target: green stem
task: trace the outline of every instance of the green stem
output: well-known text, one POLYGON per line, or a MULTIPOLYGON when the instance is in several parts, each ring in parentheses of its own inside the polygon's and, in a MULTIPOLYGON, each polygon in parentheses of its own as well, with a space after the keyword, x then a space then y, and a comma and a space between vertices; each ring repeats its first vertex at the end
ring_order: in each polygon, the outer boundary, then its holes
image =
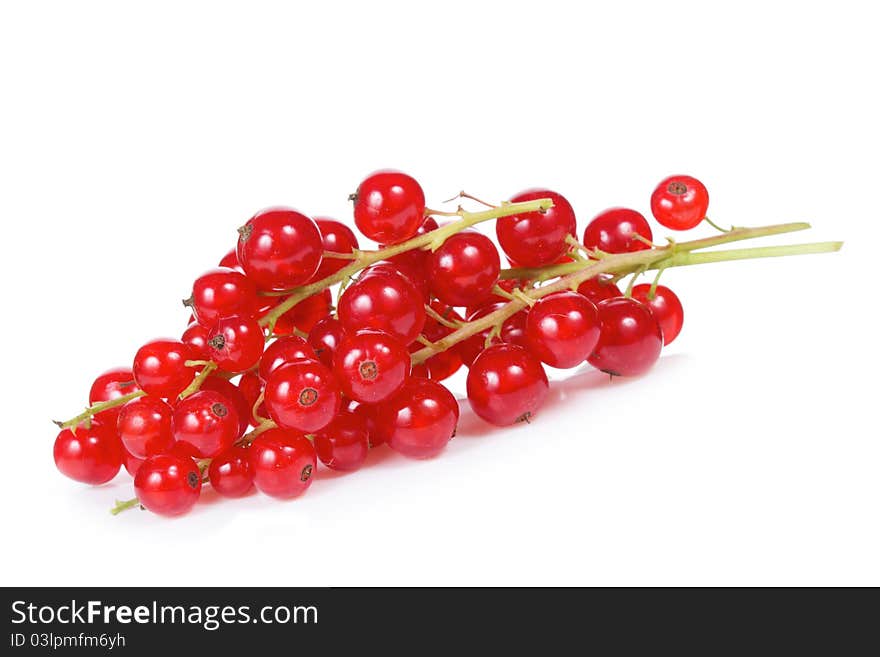
POLYGON ((184 390, 180 394, 178 398, 182 400, 198 391, 203 383, 213 371, 217 369, 218 365, 212 361, 206 361, 204 368, 202 370, 184 390))
POLYGON ((109 511, 113 515, 117 515, 125 510, 139 506, 139 501, 136 497, 125 501, 121 501, 117 500, 115 506, 109 511))
POLYGON ((99 413, 106 410, 123 405, 127 402, 145 395, 140 389, 116 399, 96 403, 85 409, 84 412, 69 420, 63 422, 57 421, 53 421, 56 425, 62 429, 74 428, 99 413))

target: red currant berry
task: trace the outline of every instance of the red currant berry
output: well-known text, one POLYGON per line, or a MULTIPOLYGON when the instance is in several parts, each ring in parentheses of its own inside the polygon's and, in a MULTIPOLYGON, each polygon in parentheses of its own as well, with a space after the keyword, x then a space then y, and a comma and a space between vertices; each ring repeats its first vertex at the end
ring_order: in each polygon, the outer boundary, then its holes
POLYGON ((196 322, 191 322, 181 337, 181 341, 190 346, 194 356, 201 360, 209 360, 211 356, 207 342, 209 334, 209 330, 196 322))
POLYGON ((520 193, 510 199, 511 202, 524 202, 547 198, 553 201, 553 207, 543 212, 532 212, 499 218, 496 223, 496 233, 500 246, 507 256, 521 266, 530 267, 544 266, 553 263, 567 252, 569 248, 565 238, 569 235, 574 236, 576 231, 576 220, 574 210, 570 204, 561 194, 545 189, 532 189, 520 193))
POLYGON ((133 455, 141 459, 168 451, 174 443, 171 428, 171 423, 173 411, 170 405, 161 399, 154 397, 146 396, 129 401, 121 408, 117 423, 117 432, 126 450, 133 455))
MULTIPOLYGON (((233 384, 228 380, 219 376, 210 376, 202 382, 200 390, 205 391, 211 391, 219 394, 235 409, 239 423, 239 428, 236 438, 241 437, 246 431, 250 421, 253 402, 249 402, 245 396, 241 388, 233 384)), ((259 393, 254 398, 255 401, 259 393)))
POLYGON ((242 447, 234 446, 217 455, 212 461, 208 469, 208 476, 212 487, 222 496, 232 498, 242 497, 252 490, 254 479, 253 469, 250 463, 249 450, 242 447))
MULTIPOLYGON (((247 420, 249 424, 255 426, 259 423, 253 415, 253 408, 263 391, 263 383, 257 373, 253 372, 247 372, 242 374, 238 384, 238 388, 246 401, 248 406, 247 420)), ((263 412, 258 413, 265 418, 265 410, 261 403, 261 408, 263 412)))
POLYGON ((219 267, 223 267, 231 269, 235 269, 241 271, 241 267, 238 258, 236 249, 231 249, 233 250, 228 251, 220 261, 218 264, 219 267))
POLYGON ((361 329, 374 329, 384 331, 398 337, 403 344, 409 344, 419 336, 425 321, 424 299, 410 281, 399 275, 383 272, 368 275, 346 289, 339 300, 338 317, 346 332, 353 333, 361 329))
MULTIPOLYGON (((470 316, 480 309, 493 304, 500 303, 505 303, 510 300, 493 292, 492 293, 479 299, 471 299, 466 307, 465 315, 470 316)), ((517 287, 524 288, 527 282, 519 279, 504 279, 498 281, 497 285, 503 290, 510 293, 517 287)))
POLYGON ((454 436, 459 417, 459 408, 455 397, 442 385, 433 381, 417 378, 411 378, 401 391, 394 397, 377 407, 376 422, 387 436, 387 442, 392 449, 410 458, 429 458, 438 454, 454 436))
POLYGON ((403 385, 409 375, 411 361, 406 347, 394 337, 381 331, 363 330, 347 336, 340 345, 334 357, 334 369, 345 395, 357 401, 367 403, 376 403, 392 397, 403 385))
POLYGON ((682 329, 684 317, 683 307, 677 295, 669 288, 661 285, 657 286, 652 298, 650 294, 651 284, 639 284, 632 289, 632 297, 647 306, 659 324, 663 335, 664 345, 670 344, 678 335, 682 329))
POLYGON ((304 299, 278 318, 273 329, 273 333, 278 336, 292 335, 296 329, 307 334, 316 323, 330 314, 332 302, 332 294, 329 289, 325 289, 304 299))
POLYGON ((91 427, 78 426, 75 433, 69 429, 62 430, 56 438, 53 451, 55 463, 59 471, 66 476, 76 481, 92 485, 98 485, 108 482, 116 476, 123 461, 124 451, 121 443, 114 430, 93 420, 91 427))
POLYGON ((251 368, 258 363, 263 352, 265 341, 262 329, 254 318, 238 316, 233 316, 220 319, 209 334, 208 342, 211 358, 221 369, 230 372, 243 372, 251 368))
POLYGON ((172 425, 173 437, 177 443, 184 443, 192 446, 194 453, 200 458, 212 458, 232 446, 239 434, 239 421, 237 411, 225 397, 213 391, 199 391, 179 402, 173 412, 172 425))
POLYGON ((260 360, 258 373, 261 379, 266 382, 271 372, 279 367, 296 360, 307 359, 317 359, 314 349, 301 337, 294 335, 289 335, 275 340, 268 346, 260 360))
POLYGON ((708 191, 702 182, 690 176, 676 175, 665 179, 658 184, 651 196, 651 209, 654 216, 659 223, 665 227, 675 230, 687 230, 696 226, 706 217, 709 201, 708 191))
POLYGON ((363 465, 369 450, 369 434, 364 418, 353 413, 343 411, 334 418, 332 422, 315 435, 314 444, 317 455, 321 462, 329 468, 341 471, 353 471, 358 469, 363 465))
POLYGON ((637 211, 625 208, 611 208, 597 215, 587 226, 584 233, 583 244, 589 249, 598 249, 607 253, 626 253, 649 249, 650 245, 632 236, 636 233, 646 240, 651 241, 653 237, 651 229, 645 218, 637 211))
POLYGON ((352 400, 345 400, 344 408, 344 412, 352 413, 357 416, 366 428, 368 432, 369 441, 369 445, 372 449, 388 441, 387 440, 387 435, 381 428, 377 427, 376 421, 377 405, 369 404, 365 404, 352 400))
POLYGON ((134 379, 138 387, 147 394, 158 397, 174 398, 190 384, 195 376, 194 368, 186 366, 186 361, 196 359, 191 347, 177 340, 165 339, 158 339, 144 345, 136 353, 132 368, 134 379))
POLYGON ((283 499, 295 497, 303 493, 311 484, 312 476, 317 465, 315 450, 311 442, 301 435, 281 429, 275 428, 264 432, 255 438, 249 449, 249 458, 254 477, 254 483, 257 489, 270 496, 283 499))
POLYGON ((354 218, 358 229, 371 240, 385 244, 396 244, 413 236, 424 221, 425 198, 422 188, 416 180, 403 173, 392 171, 379 171, 367 177, 359 186, 357 192, 353 195, 354 205, 354 218))
POLYGON ((489 347, 478 356, 469 370, 466 385, 468 398, 472 408, 477 415, 491 424, 502 426, 528 420, 544 402, 549 390, 549 382, 540 361, 525 349, 515 345, 502 344, 489 347))
POLYGON ((255 313, 258 304, 257 289, 253 282, 240 272, 230 268, 215 268, 201 275, 194 283, 191 297, 183 303, 191 307, 198 323, 210 329, 220 318, 235 315, 249 316, 255 313))
POLYGON ((334 354, 345 337, 345 332, 340 322, 335 317, 326 317, 316 323, 309 333, 308 338, 308 344, 313 348, 318 360, 328 367, 332 367, 334 354))
POLYGON ((526 324, 526 331, 529 350, 546 364, 558 368, 570 368, 581 364, 591 354, 599 339, 599 324, 598 315, 595 305, 584 296, 574 292, 556 292, 540 299, 529 311, 526 324))
MULTIPOLYGON (((520 311, 503 322, 498 341, 505 343, 510 342, 524 347, 526 343, 525 331, 526 311, 520 311)), ((462 361, 466 366, 470 367, 478 355, 483 351, 491 329, 485 329, 479 333, 464 340, 457 345, 457 351, 462 361)), ((483 318, 505 306, 507 302, 501 302, 482 307, 467 318, 469 322, 483 318)))
POLYGON ((595 367, 612 375, 625 376, 635 376, 649 370, 659 357, 663 342, 660 326, 648 307, 631 298, 623 297, 604 301, 597 305, 600 323, 600 336, 596 348, 587 361, 595 367))
POLYGON ((464 306, 476 299, 488 296, 497 282, 500 270, 500 261, 497 250, 489 238, 477 232, 465 231, 451 236, 432 256, 430 266, 430 286, 434 296, 447 305, 464 306))
MULTIPOLYGON (((316 218, 315 221, 321 234, 324 252, 349 254, 360 246, 355 234, 349 227, 342 223, 329 218, 316 218)), ((312 277, 314 281, 322 280, 332 275, 347 265, 352 264, 350 260, 335 258, 324 258, 316 274, 312 277)))
POLYGON ((265 407, 271 418, 281 427, 308 433, 312 433, 326 426, 340 410, 341 398, 339 386, 331 370, 316 360, 299 360, 282 366, 272 372, 267 379, 265 389, 265 407))
POLYGON ((358 277, 358 281, 363 280, 370 276, 377 274, 385 274, 393 276, 400 276, 413 285, 420 295, 424 304, 430 300, 431 294, 428 279, 428 267, 430 254, 425 254, 429 257, 425 262, 425 266, 417 266, 414 260, 402 260, 398 261, 386 260, 378 262, 363 270, 358 277))
POLYGON ((312 219, 294 210, 286 208, 270 208, 255 215, 239 231, 240 236, 237 248, 238 258, 247 276, 260 288, 266 290, 282 290, 292 288, 307 282, 315 273, 322 261, 323 245, 318 227, 312 219))
POLYGON ((131 477, 135 477, 139 467, 143 464, 144 460, 135 456, 124 450, 123 459, 123 464, 126 470, 131 477))
POLYGON ((601 274, 585 280, 578 288, 577 292, 587 298, 596 305, 604 300, 624 296, 617 286, 613 281, 610 275, 601 274))
MULTIPOLYGON (((97 377, 91 387, 89 395, 89 404, 92 405, 101 402, 114 400, 136 391, 137 389, 131 368, 115 368, 107 371, 97 377)), ((113 407, 100 413, 95 416, 98 420, 113 427, 120 411, 120 407, 113 407)))
MULTIPOLYGON (((412 368, 411 375, 423 378, 429 378, 438 382, 450 377, 461 367, 462 361, 457 349, 453 348, 439 352, 420 364, 412 368)), ((423 334, 430 342, 435 342, 452 333, 453 329, 442 324, 431 317, 427 317, 423 330, 423 334)), ((448 320, 460 322, 464 320, 455 312, 453 308, 438 301, 433 301, 430 306, 441 316, 448 320)), ((411 353, 415 353, 423 347, 422 343, 414 342, 409 347, 411 353)))
POLYGON ((170 454, 149 457, 140 466, 134 479, 135 493, 141 505, 149 511, 165 516, 176 516, 188 512, 196 503, 200 495, 202 479, 199 469, 191 458, 170 454))

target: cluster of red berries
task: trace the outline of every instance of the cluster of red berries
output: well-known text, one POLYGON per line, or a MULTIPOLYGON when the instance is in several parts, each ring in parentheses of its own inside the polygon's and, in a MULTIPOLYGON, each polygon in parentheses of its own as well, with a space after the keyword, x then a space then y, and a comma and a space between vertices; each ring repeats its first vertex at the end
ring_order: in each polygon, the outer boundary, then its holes
MULTIPOLYGON (((625 296, 610 277, 595 277, 570 290, 533 298, 522 292, 535 289, 529 280, 501 278, 501 259, 493 241, 472 229, 454 232, 433 248, 406 249, 360 270, 340 293, 335 311, 326 286, 280 314, 272 312, 300 287, 331 278, 359 259, 359 241, 351 228, 330 218, 313 219, 290 208, 272 208, 256 214, 239 231, 238 246, 195 282, 187 302, 193 318, 180 339, 155 339, 138 349, 131 367, 111 370, 95 379, 88 399, 97 408, 82 423, 62 429, 54 444, 54 457, 59 471, 78 481, 97 485, 111 480, 123 465, 133 477, 138 504, 159 514, 178 515, 193 507, 206 480, 220 495, 239 498, 255 488, 278 499, 297 496, 308 488, 319 460, 328 468, 352 472, 364 463, 369 449, 384 444, 408 457, 427 458, 438 454, 454 435, 460 411, 456 399, 440 382, 467 365, 467 397, 475 413, 492 424, 506 425, 532 417, 549 392, 544 365, 568 369, 586 362, 613 375, 637 375, 647 370, 682 329, 683 309, 676 295, 665 286, 637 285, 625 296), (488 327, 412 363, 411 356, 517 299, 529 301, 499 326, 488 327)), ((575 213, 568 201, 556 192, 538 188, 512 197, 510 204, 549 198, 553 205, 544 210, 501 216, 495 225, 498 243, 513 268, 547 268, 598 253, 627 253, 650 248, 653 233, 643 214, 619 207, 594 217, 577 243, 575 213)), ((384 171, 367 177, 353 196, 355 225, 367 238, 387 247, 439 229, 417 181, 403 173, 384 171)), ((705 187, 692 177, 674 176, 660 183, 651 198, 651 211, 659 223, 676 231, 694 227, 704 219, 709 199, 705 187)))

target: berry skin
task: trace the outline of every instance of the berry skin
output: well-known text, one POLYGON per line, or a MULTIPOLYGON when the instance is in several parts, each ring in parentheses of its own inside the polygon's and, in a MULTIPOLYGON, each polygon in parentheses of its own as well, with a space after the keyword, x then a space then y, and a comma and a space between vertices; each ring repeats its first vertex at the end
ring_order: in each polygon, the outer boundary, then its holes
POLYGON ((243 372, 256 365, 262 355, 265 342, 262 330, 256 320, 248 317, 234 316, 220 319, 209 334, 208 344, 210 351, 211 358, 223 370, 230 372, 243 372))
POLYGON ((208 328, 212 327, 221 317, 236 315, 250 316, 255 313, 258 304, 257 289, 253 282, 240 272, 230 268, 215 268, 199 276, 194 283, 191 297, 183 303, 191 307, 198 323, 208 328))
POLYGON ((180 340, 190 346, 193 354, 199 360, 210 360, 210 349, 207 344, 209 333, 209 329, 193 321, 184 332, 180 340))
POLYGON ((509 425, 522 421, 528 421, 545 400, 549 389, 549 382, 540 361, 525 349, 517 345, 502 344, 491 346, 478 356, 469 370, 466 385, 468 398, 472 408, 478 416, 490 423, 499 426, 509 425))
POLYGON ((171 454, 152 456, 141 464, 134 479, 135 493, 141 505, 149 511, 165 516, 177 516, 188 512, 198 500, 201 489, 201 475, 198 468, 190 458, 171 454))
POLYGON ((374 329, 384 331, 399 338, 402 343, 407 345, 414 341, 421 332, 425 321, 424 299, 411 282, 400 275, 382 271, 364 276, 357 282, 347 288, 340 298, 338 306, 338 317, 346 332, 353 333, 361 329, 374 329))
POLYGON ((138 470, 145 460, 137 457, 124 450, 123 459, 123 464, 125 469, 131 477, 135 477, 138 470))
MULTIPOLYGON (((329 218, 316 218, 315 222, 318 227, 322 240, 323 250, 328 252, 348 254, 359 247, 359 243, 355 234, 349 227, 342 223, 329 218)), ((349 264, 352 264, 350 260, 335 258, 324 258, 311 280, 318 281, 330 276, 349 264)))
MULTIPOLYGON (((499 338, 500 342, 517 344, 525 347, 525 322, 527 318, 527 311, 523 310, 517 313, 503 322, 499 338)), ((489 335, 490 329, 485 330, 458 343, 456 350, 464 364, 470 367, 479 354, 483 351, 486 339, 489 335)), ((499 302, 482 307, 468 317, 468 321, 473 321, 482 318, 503 307, 507 302, 499 302)))
POLYGON ((404 388, 393 398, 377 407, 376 423, 387 437, 387 442, 391 448, 407 457, 423 459, 432 457, 440 453, 454 435, 459 417, 459 408, 456 399, 444 386, 433 381, 419 378, 411 378, 404 388))
POLYGON ((270 208, 255 215, 239 231, 240 236, 237 247, 237 256, 247 277, 263 290, 282 290, 292 288, 307 282, 316 272, 321 263, 323 248, 321 235, 315 222, 307 216, 288 208, 270 208))
MULTIPOLYGON (((89 404, 93 405, 99 402, 114 400, 131 393, 137 390, 131 368, 115 368, 107 371, 97 377, 91 387, 89 395, 89 404)), ((101 422, 113 426, 120 411, 120 407, 114 407, 101 412, 95 416, 101 422)))
POLYGON ((370 404, 363 404, 353 400, 344 400, 343 408, 343 412, 348 412, 356 415, 366 428, 368 433, 369 443, 370 448, 375 448, 387 441, 387 434, 379 428, 376 423, 376 417, 378 406, 370 404))
MULTIPOLYGON (((247 403, 248 409, 247 418, 250 425, 257 426, 258 422, 253 415, 253 407, 263 390, 263 383, 258 375, 253 372, 247 372, 242 374, 237 387, 247 403)), ((265 408, 261 403, 260 411, 260 415, 265 418, 265 408)))
POLYGON ((509 258, 520 266, 529 267, 537 267, 553 263, 565 254, 569 248, 566 239, 567 235, 576 235, 576 218, 572 206, 561 194, 545 189, 532 189, 520 193, 510 199, 511 202, 522 202, 548 198, 554 202, 553 207, 543 212, 533 212, 499 218, 496 223, 496 233, 501 248, 509 258))
POLYGON ((354 217, 357 228, 369 239, 384 244, 396 244, 413 236, 422 224, 425 210, 425 198, 423 190, 417 181, 404 173, 392 171, 379 171, 367 177, 359 186, 354 198, 354 217))
POLYGON ((315 449, 310 441, 297 433, 277 428, 273 428, 257 436, 249 449, 249 458, 254 477, 254 483, 257 489, 270 496, 282 499, 295 497, 303 493, 311 484, 313 474, 317 464, 315 449))
POLYGON ((140 459, 167 452, 172 446, 174 442, 171 425, 173 411, 170 405, 160 398, 145 396, 130 401, 121 407, 117 422, 117 432, 127 452, 140 459))
POLYGON ((340 345, 334 357, 334 370, 339 380, 344 394, 351 399, 364 403, 376 403, 388 399, 399 391, 408 378, 411 364, 409 353, 404 345, 398 339, 382 331, 362 330, 346 337, 340 345))
POLYGON ((279 367, 296 360, 307 359, 317 359, 314 349, 301 337, 294 335, 290 335, 275 340, 268 346, 260 360, 258 372, 261 379, 266 382, 271 372, 279 367))
POLYGON ((339 386, 331 370, 316 360, 299 360, 282 366, 272 372, 267 379, 265 389, 265 406, 269 415, 280 427, 308 433, 312 433, 326 427, 341 408, 341 398, 339 386))
MULTIPOLYGON (((250 421, 253 402, 249 402, 240 388, 224 378, 217 376, 210 376, 201 383, 200 391, 212 391, 221 395, 235 410, 238 417, 239 427, 236 438, 241 437, 247 429, 250 421)), ((255 401, 259 393, 254 398, 255 401)))
POLYGON ((665 227, 675 230, 688 230, 698 225, 706 217, 709 201, 708 191, 702 182, 690 176, 676 175, 665 179, 658 184, 651 196, 651 210, 656 220, 665 227))
POLYGON ((431 257, 430 266, 430 286, 433 293, 441 302, 453 306, 464 306, 476 299, 488 296, 497 282, 500 270, 500 261, 497 250, 489 238, 479 232, 465 231, 451 236, 431 257))
POLYGON ((317 455, 321 462, 329 468, 341 471, 353 471, 358 469, 363 465, 369 450, 369 432, 365 421, 363 417, 344 410, 334 418, 332 422, 315 435, 314 444, 317 455))
POLYGON ((600 323, 600 337, 593 354, 588 358, 588 362, 595 367, 612 375, 623 376, 635 376, 643 373, 649 369, 659 357, 663 342, 662 332, 658 323, 647 306, 631 298, 622 297, 604 301, 597 305, 600 323))
POLYGON ((654 298, 650 300, 650 284, 639 284, 632 289, 632 297, 647 306, 659 324, 663 335, 664 346, 670 344, 678 335, 682 329, 684 317, 683 307, 677 295, 670 288, 660 285, 656 287, 654 298))
POLYGON ((174 398, 190 384, 195 376, 195 369, 184 364, 189 360, 196 360, 195 355, 190 347, 182 342, 169 339, 158 339, 144 345, 136 353, 132 368, 134 379, 138 387, 148 395, 167 398, 174 398))
POLYGON ((318 360, 328 367, 332 367, 334 355, 339 346, 345 337, 346 333, 338 319, 331 317, 326 317, 316 323, 309 333, 308 338, 308 343, 313 349, 318 360))
POLYGON ((653 238, 651 229, 644 216, 637 211, 625 208, 611 208, 597 215, 586 227, 583 238, 583 244, 589 249, 598 249, 607 253, 626 253, 649 249, 650 245, 632 237, 636 233, 650 242, 653 238))
POLYGON ((577 292, 587 298, 595 304, 597 304, 604 300, 623 296, 617 285, 612 281, 610 276, 600 274, 584 281, 578 288, 577 292))
POLYGON ((250 461, 248 449, 242 447, 234 446, 215 456, 208 469, 208 475, 211 486, 219 494, 225 497, 236 498, 244 496, 253 489, 254 476, 250 461))
POLYGON ((221 267, 243 271, 238 260, 237 251, 235 248, 226 253, 217 265, 221 267))
MULTIPOLYGON (((452 348, 440 352, 432 356, 422 363, 412 368, 411 375, 434 380, 439 382, 452 376, 463 364, 457 348, 452 348)), ((429 316, 426 320, 423 330, 423 334, 430 342, 435 342, 452 333, 453 329, 441 324, 429 316)), ((432 309, 445 318, 452 321, 464 321, 452 308, 436 300, 431 303, 432 309)), ((415 353, 423 347, 422 343, 414 342, 409 347, 410 353, 415 353)))
POLYGON ((172 420, 172 432, 176 443, 192 446, 192 453, 199 458, 212 458, 229 448, 239 435, 239 420, 237 411, 226 398, 215 391, 199 391, 179 402, 174 410, 172 420))
MULTIPOLYGON (((479 299, 471 299, 466 307, 465 316, 471 316, 477 311, 486 306, 498 303, 506 303, 509 299, 492 292, 489 295, 479 299)), ((517 287, 524 288, 528 281, 513 279, 503 279, 498 281, 497 285, 503 290, 510 293, 517 287)))
POLYGON ((123 462, 124 449, 113 428, 93 420, 90 429, 80 424, 75 433, 68 429, 64 429, 57 435, 53 450, 55 464, 61 473, 76 481, 92 485, 98 485, 108 482, 116 476, 123 462))
MULTIPOLYGON (((293 334, 295 329, 308 333, 317 322, 329 315, 331 310, 332 294, 328 288, 320 292, 305 298, 277 319, 273 333, 278 336, 284 336, 293 334)), ((276 303, 272 304, 272 308, 283 298, 275 297, 276 303)))
POLYGON ((593 352, 599 337, 599 322, 596 306, 581 294, 566 291, 551 294, 540 299, 529 311, 526 323, 526 334, 528 349, 542 361, 548 365, 558 368, 570 368, 581 364, 593 352))

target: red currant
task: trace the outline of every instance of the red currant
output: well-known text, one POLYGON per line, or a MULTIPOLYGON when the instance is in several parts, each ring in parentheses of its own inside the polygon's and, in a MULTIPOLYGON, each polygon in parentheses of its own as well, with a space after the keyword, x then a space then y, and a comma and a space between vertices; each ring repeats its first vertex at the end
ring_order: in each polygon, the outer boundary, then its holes
POLYGON ((558 368, 570 368, 581 364, 591 354, 599 339, 599 324, 598 315, 595 305, 585 297, 575 292, 565 291, 551 294, 539 299, 527 314, 526 331, 529 350, 546 364, 558 368))
POLYGON ((171 454, 151 456, 141 464, 134 479, 135 493, 141 505, 149 511, 165 516, 176 516, 188 512, 196 503, 200 495, 202 478, 199 470, 191 458, 171 454))
POLYGON ((353 471, 359 469, 366 459, 369 448, 369 435, 366 423, 362 416, 343 410, 334 418, 332 422, 315 435, 314 445, 318 458, 329 468, 341 471, 353 471))
POLYGON ((425 254, 429 257, 420 265, 414 260, 386 260, 375 263, 362 271, 356 280, 360 281, 376 274, 384 274, 401 277, 408 281, 420 295, 423 303, 427 303, 431 298, 431 294, 428 279, 428 266, 430 262, 430 254, 425 254))
POLYGON ((145 460, 137 457, 136 457, 125 450, 123 450, 123 464, 126 470, 131 477, 135 477, 140 466, 145 460))
MULTIPOLYGON (((320 292, 305 298, 279 317, 274 326, 273 333, 278 336, 283 336, 293 334, 297 330, 308 333, 315 324, 330 314, 332 301, 332 294, 329 289, 325 289, 320 292)), ((275 298, 281 300, 280 296, 275 298)))
POLYGON ((185 365, 187 360, 197 360, 190 346, 176 340, 166 339, 159 339, 147 343, 138 350, 135 356, 132 369, 136 385, 147 394, 158 397, 174 398, 190 384, 195 376, 195 370, 185 365))
MULTIPOLYGON (((105 401, 111 401, 119 398, 138 390, 137 389, 131 368, 115 368, 107 371, 97 377, 90 388, 89 401, 90 405, 105 401)), ((94 416, 104 423, 113 426, 120 411, 120 407, 113 407, 94 416)))
MULTIPOLYGON (((323 250, 327 252, 348 254, 359 247, 359 243, 355 234, 349 227, 342 223, 329 218, 316 218, 315 220, 322 238, 323 250)), ((324 258, 318 270, 312 278, 315 281, 324 280, 352 262, 350 260, 335 258, 324 258)))
MULTIPOLYGON (((521 346, 525 346, 525 323, 527 316, 526 311, 520 311, 506 320, 502 325, 501 331, 498 337, 501 342, 512 342, 521 346)), ((485 329, 479 333, 464 340, 457 345, 457 351, 463 363, 470 367, 478 355, 483 351, 490 329, 485 329)), ((480 319, 492 313, 505 306, 507 302, 500 302, 482 307, 468 317, 468 322, 480 319)))
POLYGON ((369 441, 369 445, 372 449, 388 441, 386 432, 377 426, 376 421, 377 405, 369 404, 365 404, 352 400, 345 400, 344 408, 344 412, 352 413, 357 416, 366 428, 368 432, 369 441))
POLYGON ((69 429, 62 430, 56 438, 53 451, 55 463, 59 471, 66 476, 78 482, 94 485, 98 485, 108 482, 116 476, 123 461, 124 451, 121 443, 113 428, 93 420, 90 428, 80 425, 75 433, 69 429))
POLYGON ((702 182, 690 176, 676 175, 665 179, 658 184, 651 196, 651 209, 654 216, 661 225, 674 230, 687 230, 696 226, 706 217, 709 201, 708 191, 702 182))
POLYGON ((282 366, 272 372, 267 379, 265 389, 265 407, 271 418, 281 427, 309 433, 314 432, 326 426, 340 410, 341 398, 339 386, 331 370, 316 360, 299 360, 282 366))
POLYGON ((382 331, 362 330, 346 337, 340 345, 334 357, 334 370, 338 377, 344 394, 348 397, 357 401, 367 403, 376 403, 391 397, 403 386, 409 375, 410 365, 410 357, 406 348, 398 339, 382 331))
POLYGON ((415 458, 429 458, 439 454, 454 435, 459 416, 459 408, 455 397, 442 385, 433 381, 417 378, 411 378, 401 391, 394 397, 377 407, 376 422, 387 436, 387 442, 391 448, 408 457, 415 458))
POLYGON ((208 476, 212 487, 222 496, 232 498, 242 497, 253 489, 254 475, 250 461, 249 450, 243 447, 233 446, 214 457, 208 469, 208 476))
POLYGON ((624 296, 617 286, 613 281, 611 275, 600 274, 586 280, 578 287, 577 292, 587 298, 595 304, 597 304, 606 299, 614 298, 624 296))
POLYGON ((345 336, 345 332, 339 320, 333 317, 326 317, 316 323, 309 333, 308 338, 308 344, 313 348, 318 360, 328 367, 332 367, 334 355, 345 336))
MULTIPOLYGON (((263 383, 257 373, 253 372, 247 372, 242 374, 238 384, 238 388, 246 401, 248 406, 248 411, 247 415, 248 423, 255 426, 259 423, 253 415, 253 407, 259 397, 263 392, 263 383)), ((265 417, 265 412, 260 412, 261 417, 265 417)), ((261 404, 262 411, 266 411, 265 410, 261 404)))
MULTIPOLYGON (((421 364, 413 367, 411 375, 434 380, 438 382, 450 377, 462 366, 462 360, 457 348, 452 348, 436 353, 421 364)), ((442 324, 431 317, 427 317, 423 330, 423 334, 430 342, 435 342, 452 333, 453 329, 442 324)), ((431 307, 441 316, 448 320, 460 322, 464 320, 455 312, 453 308, 435 300, 431 303, 431 307)), ((410 345, 410 352, 414 353, 422 348, 422 343, 415 342, 410 345)))
POLYGON ((532 212, 499 218, 496 223, 496 233, 501 248, 509 258, 520 266, 537 267, 553 263, 567 252, 569 248, 565 238, 569 235, 574 236, 576 231, 576 218, 572 206, 561 194, 545 189, 532 189, 520 193, 510 199, 511 202, 524 202, 547 198, 553 201, 553 207, 543 212, 532 212))
POLYGON ((632 236, 636 233, 646 240, 651 241, 653 237, 651 229, 645 218, 637 211, 625 208, 611 208, 597 215, 587 226, 584 233, 583 244, 589 249, 596 249, 608 253, 624 253, 633 252, 650 248, 649 244, 632 236))
POLYGON ((243 372, 256 365, 262 355, 265 342, 263 333, 261 328, 255 319, 248 317, 233 316, 220 319, 209 334, 208 343, 212 360, 223 370, 230 372, 243 372))
POLYGON ((346 289, 339 300, 338 317, 346 332, 352 333, 361 329, 374 329, 381 330, 396 336, 405 344, 409 344, 419 336, 425 321, 424 299, 410 281, 399 275, 386 272, 381 272, 366 276, 346 289))
POLYGON ((267 347, 259 363, 259 377, 266 382, 270 373, 281 366, 296 360, 317 358, 314 350, 304 339, 294 335, 289 335, 275 340, 267 347))
POLYGON ((146 396, 131 400, 122 407, 118 416, 117 427, 118 434, 126 450, 133 455, 141 459, 168 451, 174 443, 171 428, 171 423, 173 411, 170 405, 159 398, 146 396))
POLYGON ((424 220, 425 204, 424 192, 417 181, 404 173, 392 171, 379 171, 367 177, 359 186, 357 192, 353 195, 355 223, 360 231, 371 240, 385 244, 396 244, 413 236, 424 220))
POLYGON ((241 388, 233 384, 228 380, 219 376, 210 376, 202 382, 200 390, 205 391, 211 391, 220 394, 235 410, 238 418, 239 424, 238 432, 236 438, 241 437, 247 429, 251 418, 251 410, 254 403, 248 401, 241 388))
POLYGON ((188 325, 181 338, 181 341, 190 346, 193 354, 197 359, 204 360, 209 360, 211 356, 207 342, 210 330, 194 321, 188 325))
POLYGON ((474 231, 465 231, 451 236, 445 242, 432 256, 430 264, 430 287, 434 295, 443 303, 454 306, 465 306, 473 300, 488 296, 497 282, 500 270, 500 260, 495 246, 486 236, 474 231))
POLYGON ((597 305, 600 323, 600 336, 596 348, 587 361, 596 368, 613 375, 624 376, 633 376, 646 372, 659 358, 663 342, 660 326, 647 306, 631 298, 622 297, 604 301, 597 305))
POLYGON ((664 345, 670 344, 678 335, 682 329, 684 317, 683 306, 675 293, 667 287, 658 284, 652 299, 650 292, 651 284, 639 284, 632 289, 632 297, 648 307, 660 326, 663 335, 664 345))
POLYGON ((489 347, 478 356, 469 370, 466 385, 468 398, 472 408, 477 415, 491 424, 502 426, 528 420, 544 402, 549 390, 549 382, 540 361, 525 349, 517 345, 502 344, 489 347))
POLYGON ((242 271, 238 258, 236 249, 232 249, 225 254, 218 264, 217 266, 242 271))
POLYGON ((247 276, 260 288, 266 290, 282 290, 292 288, 307 282, 315 273, 321 263, 323 248, 322 238, 317 226, 312 219, 294 210, 286 208, 271 208, 258 213, 239 229, 240 236, 237 248, 238 258, 247 276))
POLYGON ((172 422, 172 432, 176 442, 190 445, 198 458, 212 458, 230 447, 239 436, 239 421, 237 411, 224 396, 214 391, 199 391, 179 402, 174 410, 172 422))
POLYGON ((198 323, 210 329, 221 317, 236 315, 250 316, 255 313, 257 306, 257 289, 253 282, 240 272, 230 268, 215 268, 201 275, 194 283, 191 297, 183 303, 191 307, 198 323))
MULTIPOLYGON (((480 309, 489 305, 500 303, 505 303, 510 299, 492 292, 492 293, 479 299, 471 299, 466 307, 465 315, 470 316, 480 309)), ((510 293, 517 287, 522 288, 527 284, 527 281, 516 279, 503 279, 498 281, 497 285, 503 290, 510 293)))
POLYGON ((266 494, 281 499, 291 498, 300 495, 310 486, 317 461, 314 447, 308 439, 294 432, 276 428, 264 432, 255 438, 249 449, 249 458, 254 477, 254 483, 257 489, 266 494))

